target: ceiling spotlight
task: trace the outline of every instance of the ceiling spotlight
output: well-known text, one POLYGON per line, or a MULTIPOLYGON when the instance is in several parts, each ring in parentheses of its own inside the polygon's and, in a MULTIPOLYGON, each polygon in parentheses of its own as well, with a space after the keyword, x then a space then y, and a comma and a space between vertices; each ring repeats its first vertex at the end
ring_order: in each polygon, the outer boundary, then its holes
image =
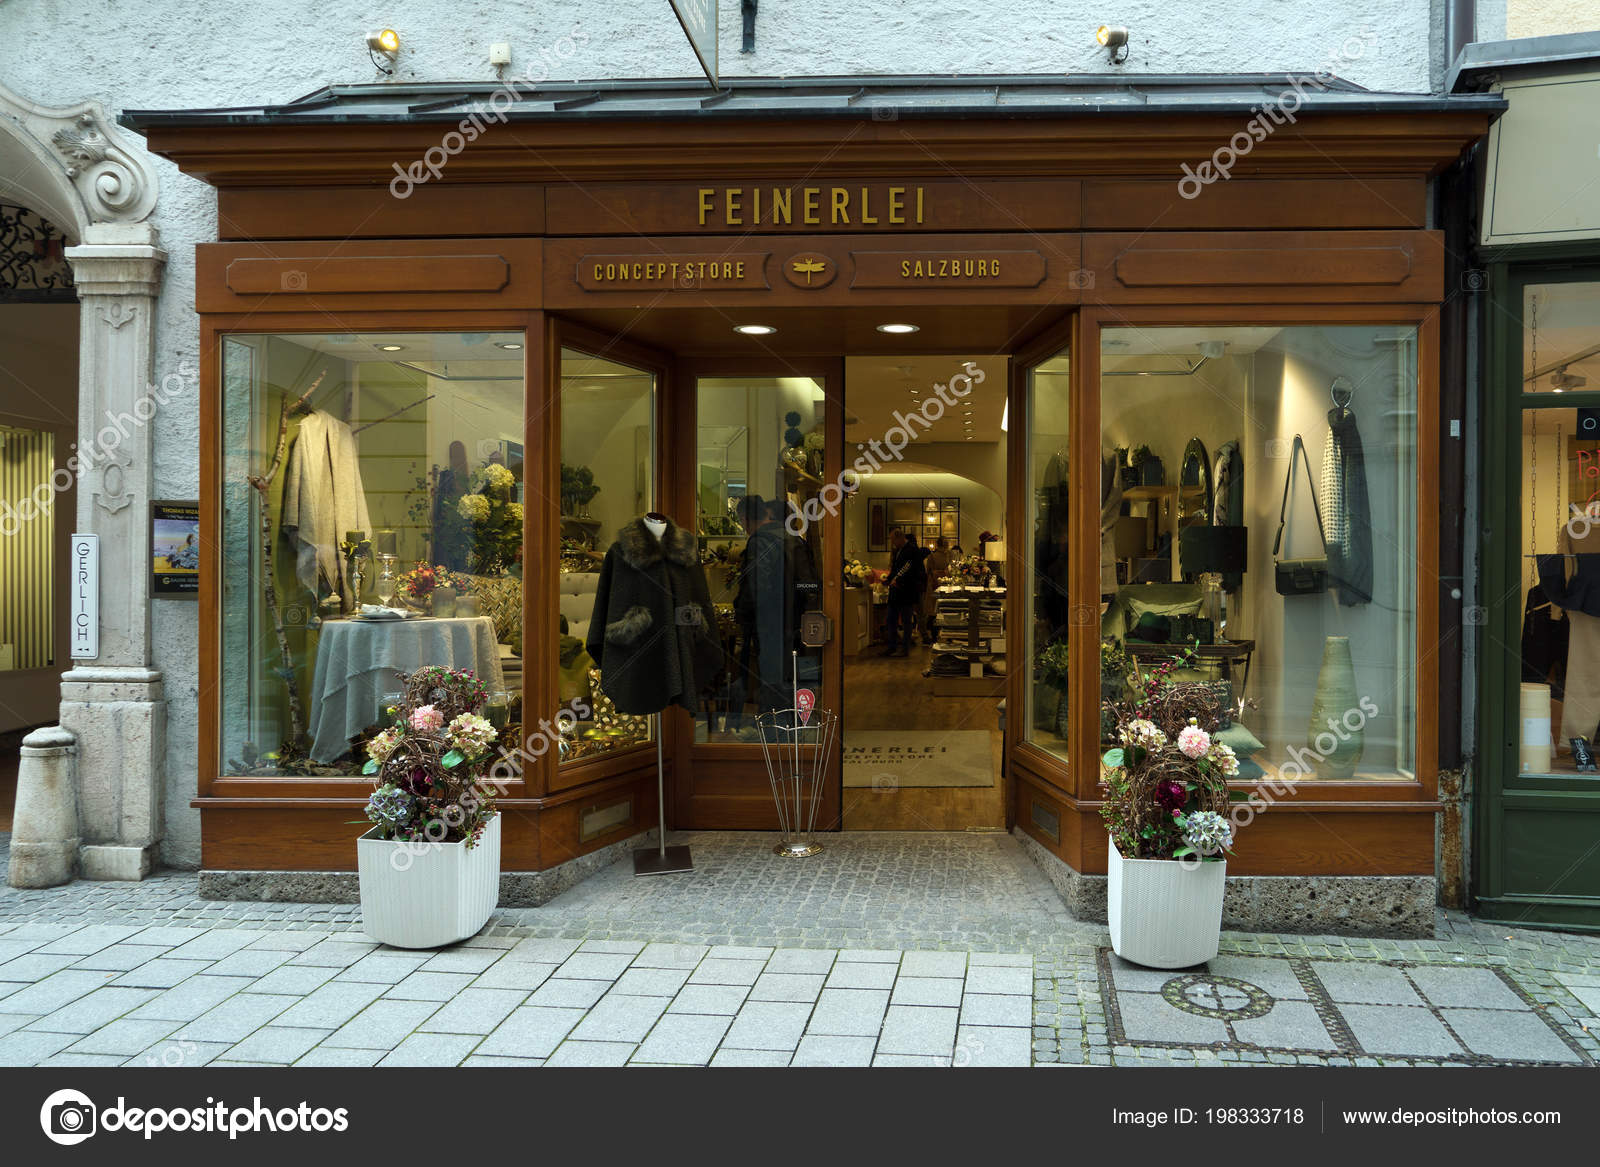
POLYGON ((1219 359, 1225 354, 1226 342, 1222 340, 1207 340, 1199 343, 1198 348, 1199 353, 1209 359, 1219 359))
POLYGON ((1569 373, 1565 366, 1551 374, 1550 381, 1553 391, 1560 392, 1570 389, 1577 389, 1586 386, 1587 380, 1586 376, 1569 373))
POLYGON ((769 335, 777 332, 776 327, 759 324, 744 324, 735 326, 734 331, 747 335, 769 335))
POLYGON ((1115 64, 1126 60, 1129 37, 1128 29, 1124 26, 1101 25, 1097 30, 1095 39, 1098 45, 1108 50, 1110 61, 1115 64))
POLYGON ((389 352, 395 352, 404 350, 404 345, 389 343, 391 344, 381 344, 374 346, 382 351, 389 352))
POLYGON ((496 342, 497 347, 510 351, 515 351, 523 349, 523 344, 511 342, 496 342))
POLYGON ((886 323, 877 326, 877 331, 892 334, 908 334, 920 331, 919 325, 903 323, 886 323))

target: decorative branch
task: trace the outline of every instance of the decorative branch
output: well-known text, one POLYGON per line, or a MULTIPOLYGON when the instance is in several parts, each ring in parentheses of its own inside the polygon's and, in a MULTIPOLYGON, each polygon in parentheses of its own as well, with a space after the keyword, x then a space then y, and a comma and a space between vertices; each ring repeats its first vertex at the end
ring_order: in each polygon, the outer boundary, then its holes
POLYGON ((269 505, 270 489, 280 470, 286 450, 288 421, 291 413, 299 409, 318 387, 326 375, 325 369, 294 403, 285 402, 280 414, 273 457, 264 475, 247 476, 247 482, 259 493, 260 532, 265 599, 280 651, 280 674, 287 691, 290 721, 290 741, 298 746, 305 736, 305 716, 295 680, 294 660, 287 638, 275 584, 272 528, 269 505))

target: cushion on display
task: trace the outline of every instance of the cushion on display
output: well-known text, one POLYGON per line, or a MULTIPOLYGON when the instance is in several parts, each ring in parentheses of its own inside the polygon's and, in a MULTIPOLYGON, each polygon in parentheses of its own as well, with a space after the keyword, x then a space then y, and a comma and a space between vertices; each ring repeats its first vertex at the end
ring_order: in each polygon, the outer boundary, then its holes
POLYGON ((1167 616, 1154 612, 1146 612, 1140 615, 1136 622, 1127 632, 1127 640, 1153 643, 1169 643, 1171 636, 1171 621, 1167 616))

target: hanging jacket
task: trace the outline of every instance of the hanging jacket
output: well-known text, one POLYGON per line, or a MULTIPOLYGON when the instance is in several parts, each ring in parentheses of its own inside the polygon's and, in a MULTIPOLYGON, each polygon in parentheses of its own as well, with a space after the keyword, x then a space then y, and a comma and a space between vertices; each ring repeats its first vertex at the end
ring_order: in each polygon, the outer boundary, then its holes
POLYGON ((296 553, 296 577, 313 596, 319 594, 319 580, 329 589, 348 596, 347 564, 339 545, 349 530, 372 531, 361 477, 356 442, 348 425, 319 409, 302 418, 287 460, 280 527, 296 553))
POLYGON ((1325 509, 1323 513, 1330 578, 1341 606, 1358 606, 1371 602, 1373 573, 1370 507, 1362 445, 1354 411, 1336 408, 1328 412, 1329 428, 1323 451, 1322 484, 1325 509))
POLYGON ((694 534, 669 523, 659 540, 640 518, 621 527, 602 564, 587 641, 587 651, 601 671, 601 688, 620 712, 637 715, 656 713, 674 703, 695 711, 700 694, 714 683, 723 666, 723 653, 715 632, 715 619, 694 534))

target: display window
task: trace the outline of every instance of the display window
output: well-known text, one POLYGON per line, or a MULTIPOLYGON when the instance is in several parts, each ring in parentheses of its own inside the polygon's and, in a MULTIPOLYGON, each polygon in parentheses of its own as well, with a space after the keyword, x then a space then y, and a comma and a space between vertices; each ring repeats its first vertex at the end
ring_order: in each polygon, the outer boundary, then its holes
POLYGON ((470 671, 485 684, 489 719, 514 741, 521 714, 524 507, 524 335, 520 332, 228 334, 221 346, 220 564, 222 596, 219 762, 225 775, 341 776, 361 774, 400 694, 399 675, 430 665, 470 671))
POLYGON ((1413 781, 1417 766, 1417 586, 1418 582, 1417 331, 1412 326, 1109 327, 1100 338, 1101 498, 1101 707, 1140 692, 1156 672, 1204 687, 1226 727, 1219 736, 1239 758, 1239 777, 1291 791, 1297 783, 1413 781))
POLYGON ((1593 393, 1600 385, 1600 281, 1528 283, 1523 289, 1521 449, 1520 542, 1517 548, 1520 676, 1514 711, 1517 736, 1516 772, 1525 775, 1593 776, 1598 772, 1595 743, 1600 740, 1600 600, 1591 588, 1600 554, 1600 409, 1593 393))
POLYGON ((653 718, 620 711, 602 688, 600 665, 590 653, 596 616, 596 599, 605 557, 627 524, 655 508, 655 436, 656 378, 654 372, 567 347, 560 351, 560 549, 558 569, 559 639, 555 650, 562 737, 559 754, 562 764, 596 758, 653 740, 653 718))
POLYGON ((1031 535, 1025 549, 1030 593, 1026 601, 1032 618, 1026 622, 1026 658, 1035 664, 1024 683, 1027 706, 1025 725, 1029 741, 1062 761, 1068 757, 1068 691, 1070 614, 1068 568, 1070 537, 1070 485, 1069 462, 1070 360, 1064 351, 1029 369, 1025 386, 1027 406, 1026 467, 1029 488, 1031 535))

